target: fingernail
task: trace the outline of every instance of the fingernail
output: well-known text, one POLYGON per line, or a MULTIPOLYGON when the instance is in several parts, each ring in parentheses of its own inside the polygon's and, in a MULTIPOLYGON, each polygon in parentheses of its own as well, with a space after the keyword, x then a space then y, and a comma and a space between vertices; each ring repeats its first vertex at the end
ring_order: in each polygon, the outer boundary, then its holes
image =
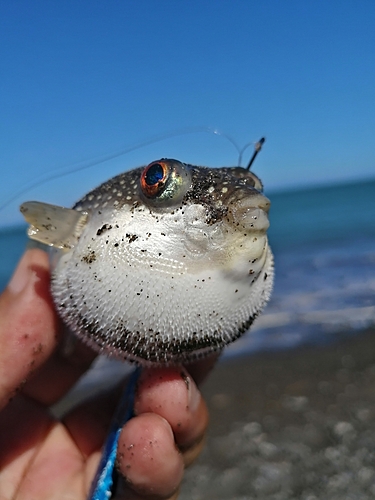
POLYGON ((194 413, 197 409, 200 403, 201 399, 201 394, 192 378, 188 375, 189 383, 188 393, 189 405, 189 409, 191 413, 194 413))
POLYGON ((28 255, 26 252, 21 259, 9 283, 7 288, 12 294, 17 295, 21 293, 26 287, 29 281, 32 276, 33 272, 29 265, 29 260, 28 255))

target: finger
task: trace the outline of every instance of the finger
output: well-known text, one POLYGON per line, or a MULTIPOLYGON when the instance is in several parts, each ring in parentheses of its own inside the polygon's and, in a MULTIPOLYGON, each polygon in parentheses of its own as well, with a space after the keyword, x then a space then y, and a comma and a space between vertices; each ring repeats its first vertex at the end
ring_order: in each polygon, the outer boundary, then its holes
POLYGON ((26 252, 19 264, 8 286, 0 298, 0 407, 3 407, 14 394, 25 382, 30 373, 37 368, 48 358, 58 342, 58 323, 49 290, 49 265, 47 256, 42 250, 34 249, 26 252))
POLYGON ((88 464, 80 453, 71 437, 63 425, 51 417, 42 406, 22 395, 18 395, 0 414, 0 427, 7 430, 0 433, 0 498, 17 498, 17 500, 29 500, 33 498, 40 500, 50 500, 54 498, 73 498, 78 500, 86 498, 87 484, 85 473, 88 464))
POLYGON ((58 401, 77 381, 89 368, 97 355, 92 349, 85 345, 76 337, 72 338, 72 333, 65 333, 59 344, 48 360, 37 370, 30 377, 24 387, 23 392, 37 401, 49 406, 58 401), (66 348, 68 342, 70 348, 66 348))
POLYGON ((0 298, 0 343, 2 347, 0 355, 0 402, 5 403, 17 389, 22 387, 24 393, 42 404, 51 405, 63 396, 89 367, 96 355, 93 351, 75 338, 68 352, 62 326, 56 315, 50 291, 50 281, 49 260, 46 253, 37 249, 27 251, 21 260, 8 286, 0 298))
POLYGON ((0 498, 15 498, 20 479, 24 477, 40 446, 53 424, 53 420, 45 410, 40 406, 31 401, 18 395, 0 414, 0 427, 2 430, 0 433, 0 498))
POLYGON ((206 405, 194 381, 190 375, 183 367, 178 368, 168 368, 144 369, 139 380, 137 393, 134 408, 137 415, 152 412, 164 418, 170 425, 174 434, 177 445, 186 454, 186 462, 189 463, 200 451, 203 437, 208 424, 208 413, 206 405))
MULTIPOLYGON (((168 423, 162 417, 152 414, 144 414, 129 421, 124 428, 120 436, 118 447, 118 467, 122 475, 126 478, 125 483, 119 486, 123 493, 116 492, 122 498, 132 500, 140 499, 153 492, 152 498, 172 498, 177 489, 182 477, 184 464, 182 456, 176 446, 172 429, 168 423)), ((64 423, 69 433, 83 457, 90 460, 95 454, 96 460, 106 437, 112 416, 123 388, 118 387, 107 394, 98 396, 74 409, 64 419, 64 423)), ((92 467, 90 472, 95 473, 92 467)))
MULTIPOLYGON (((208 420, 206 407, 193 381, 183 368, 177 369, 150 369, 148 374, 144 375, 138 388, 137 404, 141 410, 147 400, 150 408, 157 406, 157 411, 164 410, 164 415, 173 422, 169 422, 161 415, 144 411, 125 425, 120 438, 118 449, 118 467, 126 479, 126 494, 124 498, 134 499, 141 498, 153 489, 156 498, 172 498, 180 482, 184 464, 196 457, 202 445, 202 439, 208 420), (179 444, 184 443, 184 455, 176 447, 175 434, 178 434, 179 444), (165 398, 174 400, 174 405, 168 405, 160 396, 160 391, 165 398), (159 399, 154 403, 149 401, 149 396, 159 399), (152 391, 153 383, 157 390, 152 391)), ((69 413, 64 419, 65 424, 82 455, 86 457, 99 450, 106 437, 111 418, 120 396, 120 387, 108 394, 99 396, 82 404, 69 413)))
POLYGON ((124 498, 136 499, 141 498, 166 499, 172 497, 176 492, 182 480, 184 467, 183 459, 175 444, 173 432, 168 422, 160 416, 153 413, 145 413, 127 422, 120 435, 117 458, 117 465, 122 475, 125 479, 125 485, 123 489, 124 498))
MULTIPOLYGON (((208 421, 208 415, 206 406, 194 382, 184 368, 161 368, 144 370, 138 385, 135 406, 136 411, 139 416, 131 420, 125 427, 123 431, 124 435, 136 436, 137 432, 142 434, 144 425, 143 417, 153 412, 162 418, 163 422, 167 421, 170 428, 169 435, 164 434, 166 441, 166 453, 171 446, 175 449, 175 437, 178 444, 183 451, 183 460, 186 465, 196 458, 203 445, 203 437, 208 421), (171 432, 173 437, 172 445, 169 440, 171 432)), ((82 404, 73 410, 65 417, 64 422, 82 454, 87 457, 92 453, 99 450, 105 439, 112 415, 116 406, 123 388, 118 387, 108 394, 99 396, 82 404)), ((139 491, 144 487, 142 480, 145 468, 141 460, 135 459, 133 464, 132 475, 128 477, 127 472, 120 467, 125 476, 135 484, 141 484, 139 491)), ((200 374, 207 373, 212 364, 212 360, 207 360, 206 365, 200 366, 200 374)), ((176 484, 167 481, 163 495, 167 491, 172 494, 176 484)), ((138 498, 138 493, 127 491, 127 498, 138 498)), ((148 419, 149 430, 153 425, 158 424, 159 420, 148 419)), ((178 468, 182 457, 177 453, 177 462, 171 462, 178 468)), ((121 464, 121 451, 119 447, 119 464, 121 464)), ((163 449, 159 449, 163 461, 163 449)), ((164 479, 157 487, 164 485, 164 479)))

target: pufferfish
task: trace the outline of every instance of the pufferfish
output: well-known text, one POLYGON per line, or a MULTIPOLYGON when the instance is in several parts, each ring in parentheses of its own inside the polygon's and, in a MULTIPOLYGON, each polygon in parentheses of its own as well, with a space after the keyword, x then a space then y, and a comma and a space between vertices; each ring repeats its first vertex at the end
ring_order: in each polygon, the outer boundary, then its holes
POLYGON ((146 365, 185 363, 219 350, 247 331, 270 297, 273 280, 273 258, 267 239, 269 200, 264 196, 261 180, 249 170, 241 167, 210 168, 186 164, 174 159, 164 158, 114 177, 87 194, 71 209, 35 202, 25 202, 20 209, 30 225, 28 232, 30 237, 56 249, 52 258, 51 292, 58 312, 62 319, 75 334, 98 352, 146 365))

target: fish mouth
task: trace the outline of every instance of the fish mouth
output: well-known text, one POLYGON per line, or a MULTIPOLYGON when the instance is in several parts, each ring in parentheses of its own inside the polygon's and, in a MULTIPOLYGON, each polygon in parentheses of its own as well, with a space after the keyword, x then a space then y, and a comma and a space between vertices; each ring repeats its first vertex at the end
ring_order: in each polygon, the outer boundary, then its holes
POLYGON ((260 193, 240 200, 233 204, 230 211, 233 224, 240 229, 243 229, 262 232, 266 232, 269 226, 268 212, 270 207, 270 200, 260 193))

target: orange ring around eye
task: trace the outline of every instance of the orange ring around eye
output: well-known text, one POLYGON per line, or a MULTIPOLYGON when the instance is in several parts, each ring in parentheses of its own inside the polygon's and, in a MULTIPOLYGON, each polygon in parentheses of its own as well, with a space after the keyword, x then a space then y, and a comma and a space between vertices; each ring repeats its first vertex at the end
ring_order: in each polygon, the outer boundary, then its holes
POLYGON ((141 188, 145 196, 150 197, 154 197, 161 192, 164 187, 167 178, 168 172, 168 167, 166 163, 162 161, 156 161, 149 164, 142 172, 140 180, 141 188))

